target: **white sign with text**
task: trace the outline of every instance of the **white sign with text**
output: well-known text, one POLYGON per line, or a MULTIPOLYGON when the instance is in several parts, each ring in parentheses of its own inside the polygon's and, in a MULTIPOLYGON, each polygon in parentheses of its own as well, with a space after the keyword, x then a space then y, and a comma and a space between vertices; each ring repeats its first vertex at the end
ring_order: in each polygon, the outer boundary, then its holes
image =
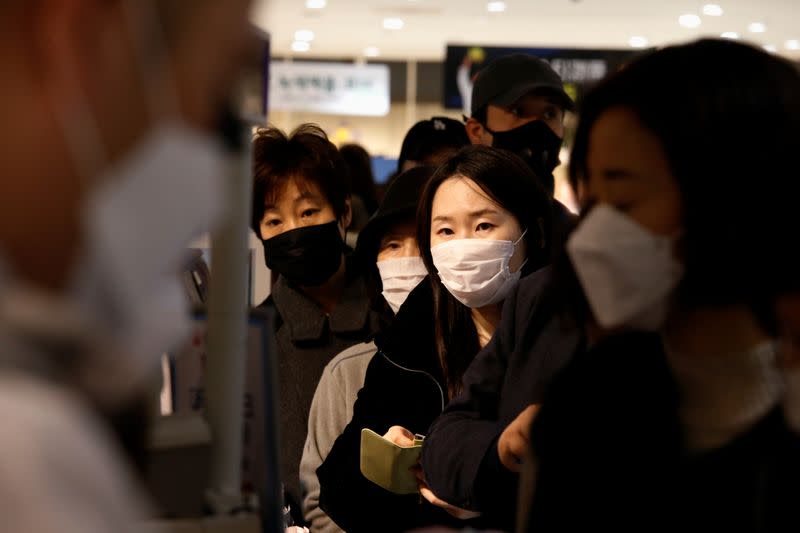
POLYGON ((387 65, 312 62, 297 62, 277 61, 270 64, 269 108, 276 110, 301 111, 328 114, 363 116, 387 116, 390 106, 390 80, 389 69, 387 65))

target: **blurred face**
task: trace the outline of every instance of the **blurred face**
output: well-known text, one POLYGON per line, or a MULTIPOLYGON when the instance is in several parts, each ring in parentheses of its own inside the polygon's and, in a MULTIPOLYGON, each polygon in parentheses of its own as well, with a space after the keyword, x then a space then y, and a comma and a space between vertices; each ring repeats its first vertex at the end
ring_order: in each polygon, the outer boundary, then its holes
MULTIPOLYGON (((456 239, 483 239, 517 241, 521 238, 523 231, 514 215, 497 204, 485 194, 475 182, 466 177, 456 176, 445 180, 439 187, 435 194, 432 206, 431 221, 431 247, 456 239)), ((512 272, 516 272, 522 265, 527 255, 524 240, 520 240, 510 261, 509 267, 512 272)))
MULTIPOLYGON (((272 200, 267 198, 265 202, 265 210, 260 227, 261 239, 266 240, 286 232, 303 227, 325 224, 336 220, 335 212, 331 204, 316 185, 312 182, 298 178, 290 178, 272 200)), ((349 218, 349 204, 348 211, 345 218, 349 218)))
POLYGON ((389 227, 381 240, 377 257, 377 262, 393 259, 408 257, 419 257, 420 253, 416 237, 416 221, 412 219, 393 224, 389 227))
POLYGON ((244 63, 262 53, 252 32, 248 16, 251 0, 226 0, 222 2, 211 0, 191 3, 191 8, 182 2, 177 2, 187 14, 186 29, 174 51, 176 75, 182 114, 187 122, 199 128, 213 128, 216 124, 220 105, 230 101, 232 86, 236 81, 244 63))
POLYGON ((591 129, 587 159, 587 178, 582 196, 586 201, 609 204, 655 234, 671 236, 679 232, 682 227, 680 191, 671 171, 662 146, 656 136, 643 126, 633 112, 623 108, 614 108, 602 114, 591 129))
POLYGON ((86 195, 105 174, 105 170, 128 154, 157 122, 168 116, 181 119, 190 126, 211 131, 217 119, 220 104, 226 101, 240 67, 251 48, 248 15, 250 0, 184 2, 180 0, 76 0, 68 2, 41 0, 23 9, 6 12, 15 19, 2 22, 6 28, 19 28, 19 32, 3 31, 3 65, 16 87, 2 90, 4 120, 11 125, 1 143, 0 158, 19 178, 0 184, 0 198, 11 199, 0 224, 0 242, 16 271, 35 284, 58 289, 70 279, 70 268, 82 243, 82 214, 86 195), (30 247, 30 243, 47 237, 48 247, 30 247))

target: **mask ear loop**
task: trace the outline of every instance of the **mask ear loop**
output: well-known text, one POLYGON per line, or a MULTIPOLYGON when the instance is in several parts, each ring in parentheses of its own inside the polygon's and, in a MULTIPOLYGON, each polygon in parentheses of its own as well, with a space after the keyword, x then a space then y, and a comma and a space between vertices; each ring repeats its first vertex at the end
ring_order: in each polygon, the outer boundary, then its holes
MULTIPOLYGON (((517 240, 512 243, 516 250, 516 247, 522 240, 524 238, 528 231, 527 227, 521 235, 517 240)), ((522 264, 518 267, 517 272, 521 271, 527 263, 529 259, 530 258, 526 257, 522 264)), ((507 267, 509 272, 510 274, 510 265, 507 267)), ((510 261, 511 257, 510 256, 508 260, 510 264, 510 261)), ((513 257, 513 252, 512 255, 513 257)))
POLYGON ((520 241, 524 238, 528 231, 527 227, 522 233, 520 237, 515 241, 513 243, 514 246, 516 247, 520 241))

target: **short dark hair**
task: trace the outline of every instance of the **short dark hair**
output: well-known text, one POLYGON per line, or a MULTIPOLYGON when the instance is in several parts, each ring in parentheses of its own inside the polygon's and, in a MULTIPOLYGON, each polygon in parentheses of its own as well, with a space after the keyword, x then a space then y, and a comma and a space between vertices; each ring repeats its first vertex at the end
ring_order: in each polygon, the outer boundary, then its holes
POLYGON ((251 227, 260 238, 260 226, 265 210, 265 201, 273 199, 278 195, 287 181, 292 178, 299 178, 317 186, 332 206, 336 219, 342 218, 346 210, 346 203, 350 193, 350 185, 347 167, 337 148, 331 143, 322 129, 312 124, 302 124, 289 135, 276 127, 259 128, 253 141, 254 182, 253 191, 251 227))
POLYGON ((432 222, 432 209, 434 197, 441 184, 451 177, 460 176, 473 180, 487 196, 514 216, 524 231, 528 259, 522 270, 523 276, 549 263, 550 238, 552 223, 552 210, 550 198, 533 172, 519 157, 510 152, 479 145, 464 148, 438 169, 427 184, 421 198, 418 214, 418 244, 433 287, 436 315, 436 333, 437 351, 451 398, 460 392, 463 373, 479 350, 477 334, 469 309, 454 298, 442 284, 433 263, 430 234, 432 222))
POLYGON ((570 180, 574 188, 587 178, 587 161, 591 131, 596 121, 609 109, 617 107, 633 111, 645 127, 659 137, 682 195, 683 224, 682 253, 686 272, 679 293, 685 305, 724 305, 746 301, 757 284, 754 278, 767 275, 763 259, 755 248, 767 253, 761 242, 783 229, 770 223, 775 208, 769 198, 795 179, 785 174, 787 169, 795 168, 800 146, 800 75, 796 65, 754 47, 726 40, 706 39, 653 52, 636 60, 601 84, 584 99, 570 163, 570 180))
POLYGON ((357 144, 346 144, 338 148, 347 166, 349 171, 352 189, 352 194, 359 196, 362 200, 370 216, 378 209, 378 200, 372 167, 371 157, 365 148, 357 144))

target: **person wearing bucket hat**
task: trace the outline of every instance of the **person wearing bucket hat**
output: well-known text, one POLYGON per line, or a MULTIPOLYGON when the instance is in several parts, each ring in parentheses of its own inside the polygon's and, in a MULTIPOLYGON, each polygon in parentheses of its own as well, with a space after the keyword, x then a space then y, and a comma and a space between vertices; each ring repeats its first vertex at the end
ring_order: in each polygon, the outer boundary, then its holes
MULTIPOLYGON (((479 73, 474 83, 471 105, 471 117, 466 119, 466 130, 472 144, 480 144, 510 150, 526 161, 552 197, 555 189, 554 169, 560 164, 559 156, 564 136, 564 121, 565 111, 575 111, 575 103, 564 89, 561 77, 545 60, 526 54, 512 54, 496 59, 479 73)), ((574 224, 574 218, 564 205, 553 198, 554 224, 554 241, 560 241, 574 224)))
MULTIPOLYGON (((383 328, 387 327, 410 293, 427 275, 417 243, 416 212, 418 201, 425 185, 434 172, 435 168, 422 166, 413 168, 399 175, 386 192, 383 202, 359 235, 356 253, 365 270, 372 273, 368 289, 374 302, 373 306, 381 311, 383 328)), ((320 488, 316 470, 323 463, 334 443, 352 417, 356 397, 364 382, 367 366, 378 348, 374 342, 366 342, 347 349, 334 358, 326 367, 315 392, 309 415, 308 433, 300 466, 300 475, 305 494, 302 513, 314 532, 337 532, 342 530, 319 507, 320 488)))

